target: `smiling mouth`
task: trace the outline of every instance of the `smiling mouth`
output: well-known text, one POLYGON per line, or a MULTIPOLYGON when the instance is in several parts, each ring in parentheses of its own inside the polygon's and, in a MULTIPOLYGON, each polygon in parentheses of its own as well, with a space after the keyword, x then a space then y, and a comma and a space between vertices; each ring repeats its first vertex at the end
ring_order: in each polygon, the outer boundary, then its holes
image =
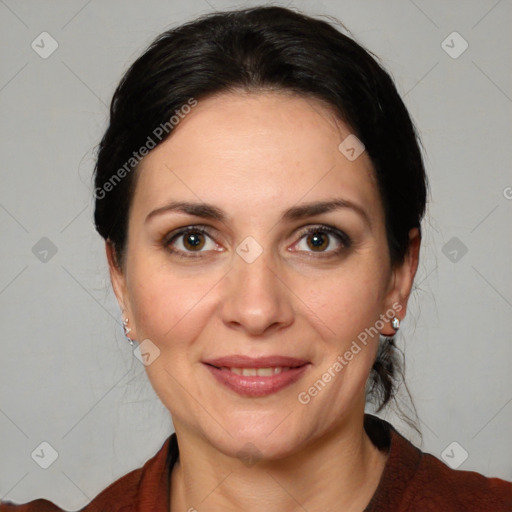
POLYGON ((291 385, 300 379, 308 370, 312 363, 300 360, 280 359, 291 366, 284 366, 271 365, 263 359, 250 361, 234 358, 238 362, 234 364, 245 364, 242 366, 224 366, 225 362, 215 364, 209 363, 203 363, 217 383, 243 397, 261 397, 270 395, 279 391, 291 385))
POLYGON ((262 377, 266 377, 282 373, 288 371, 292 368, 290 367, 270 367, 256 368, 238 367, 217 367, 213 366, 218 369, 225 371, 229 371, 235 374, 240 375, 247 377, 257 376, 262 377))

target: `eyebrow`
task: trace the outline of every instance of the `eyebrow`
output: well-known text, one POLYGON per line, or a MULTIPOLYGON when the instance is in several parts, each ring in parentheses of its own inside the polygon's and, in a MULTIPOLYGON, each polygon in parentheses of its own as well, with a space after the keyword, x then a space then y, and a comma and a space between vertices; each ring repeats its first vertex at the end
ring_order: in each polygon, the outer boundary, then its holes
MULTIPOLYGON (((281 218, 283 220, 290 221, 299 220, 317 215, 334 211, 338 209, 350 209, 359 215, 371 228, 372 222, 366 210, 361 206, 351 201, 344 199, 335 199, 333 200, 312 202, 292 207, 283 212, 281 218)), ((212 204, 177 201, 173 201, 163 206, 152 211, 146 216, 145 223, 155 217, 168 212, 179 212, 203 218, 216 220, 225 224, 227 216, 222 210, 212 204)))

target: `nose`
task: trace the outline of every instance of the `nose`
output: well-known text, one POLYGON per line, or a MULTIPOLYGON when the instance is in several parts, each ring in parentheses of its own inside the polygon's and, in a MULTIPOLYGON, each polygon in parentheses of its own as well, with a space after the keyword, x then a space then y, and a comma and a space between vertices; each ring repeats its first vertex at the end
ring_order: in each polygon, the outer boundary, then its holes
POLYGON ((226 276, 221 312, 223 321, 229 328, 238 330, 252 336, 264 336, 293 324, 294 313, 291 300, 293 295, 284 281, 284 276, 272 268, 271 258, 265 250, 256 260, 249 263, 237 254, 234 254, 233 266, 226 276))

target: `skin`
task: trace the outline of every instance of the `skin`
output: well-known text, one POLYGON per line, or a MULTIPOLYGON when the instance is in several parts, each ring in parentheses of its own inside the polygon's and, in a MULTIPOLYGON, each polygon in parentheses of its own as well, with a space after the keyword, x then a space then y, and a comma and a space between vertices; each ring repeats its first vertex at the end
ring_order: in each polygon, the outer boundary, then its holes
MULTIPOLYGON (((379 340, 377 335, 307 404, 299 403, 298 394, 306 390, 344 353, 363 330, 370 327, 395 303, 400 303, 399 320, 404 318, 419 257, 420 237, 417 229, 411 229, 409 251, 403 264, 392 269, 388 253, 383 209, 367 152, 350 162, 337 147, 352 132, 322 102, 277 91, 256 93, 232 92, 203 100, 179 123, 171 137, 152 150, 142 162, 130 212, 126 256, 123 267, 118 268, 110 242, 106 248, 113 287, 136 341, 149 339, 161 352, 145 369, 152 386, 172 416, 181 455, 171 474, 171 509, 176 510, 315 511, 341 509, 348 511, 363 511, 375 491, 387 457, 374 446, 364 431, 365 384, 376 355, 379 340), (267 397, 242 397, 216 381, 201 361, 234 353, 252 356, 287 355, 311 362, 299 381, 267 397), (341 197, 359 204, 368 214, 369 224, 352 209, 344 208, 294 221, 281 220, 282 211, 294 206, 341 197), (171 211, 145 222, 147 214, 173 200, 211 203, 226 212, 224 222, 171 211), (349 247, 329 233, 320 234, 324 249, 318 251, 303 228, 329 225, 344 232, 353 240, 349 247), (189 225, 210 226, 209 235, 198 235, 203 246, 195 250, 186 236, 177 237, 166 249, 169 234, 189 225), (264 251, 250 264, 236 253, 236 248, 247 236, 252 236, 264 251), (238 455, 251 445, 256 463, 245 465, 238 455), (181 258, 168 247, 197 256, 181 258)), ((390 335, 395 332, 387 320, 379 332, 390 335)))

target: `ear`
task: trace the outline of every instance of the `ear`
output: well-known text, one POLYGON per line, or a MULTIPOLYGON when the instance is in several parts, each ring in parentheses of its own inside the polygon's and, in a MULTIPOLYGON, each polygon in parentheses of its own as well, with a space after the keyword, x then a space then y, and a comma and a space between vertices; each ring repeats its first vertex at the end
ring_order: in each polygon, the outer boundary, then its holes
MULTIPOLYGON (((108 239, 105 243, 106 254, 109 268, 110 278, 114 293, 117 299, 119 305, 123 313, 123 317, 133 319, 133 317, 129 299, 129 295, 127 292, 126 279, 123 271, 118 262, 118 257, 115 250, 114 244, 108 239)), ((133 333, 133 321, 130 326, 133 333)))
MULTIPOLYGON (((406 315, 408 301, 412 288, 419 261, 421 238, 420 232, 418 228, 414 228, 409 231, 409 246, 403 262, 392 270, 392 277, 390 289, 386 298, 386 305, 388 309, 394 309, 396 312, 396 317, 401 321, 406 315)), ((391 325, 391 319, 389 319, 381 332, 385 336, 390 336, 394 335, 395 331, 391 325)))

